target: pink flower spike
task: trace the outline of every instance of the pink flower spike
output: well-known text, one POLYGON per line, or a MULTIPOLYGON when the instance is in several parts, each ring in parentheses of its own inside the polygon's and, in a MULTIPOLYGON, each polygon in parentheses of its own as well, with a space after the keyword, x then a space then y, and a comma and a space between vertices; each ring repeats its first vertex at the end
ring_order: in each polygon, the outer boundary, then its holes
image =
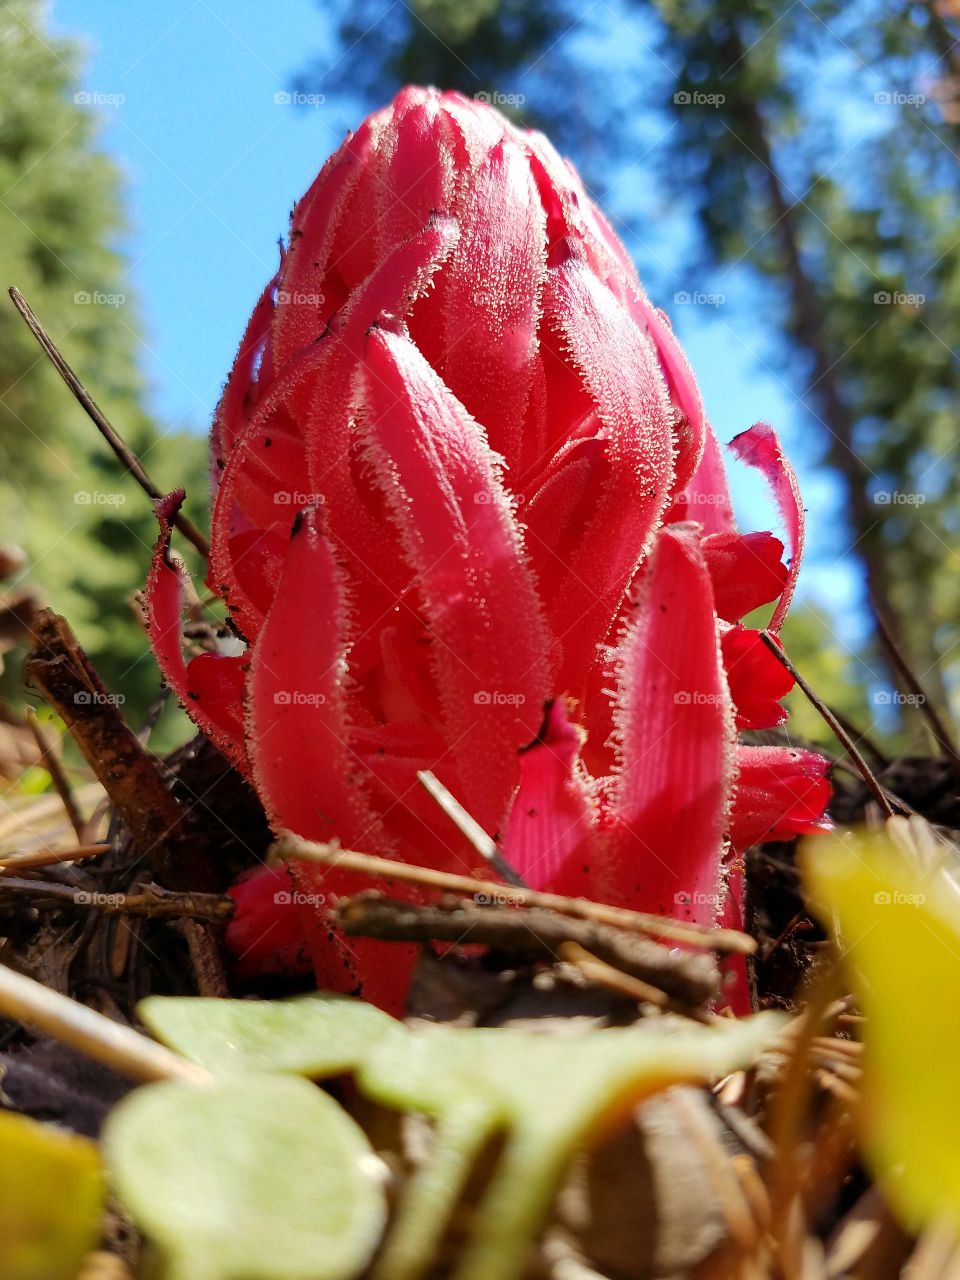
POLYGON ((226 928, 225 945, 232 958, 231 971, 241 981, 272 975, 309 973, 314 965, 307 945, 300 912, 294 898, 295 884, 288 866, 259 868, 239 878, 228 891, 235 904, 235 911, 226 928))
POLYGON ((701 525, 705 535, 736 533, 733 512, 720 446, 712 426, 706 424, 703 451, 692 477, 677 495, 666 518, 668 522, 696 521, 701 525))
POLYGON ((734 533, 713 534, 704 538, 702 548, 712 578, 717 616, 728 623, 737 623, 753 610, 782 596, 789 573, 782 561, 783 544, 769 532, 757 532, 743 535, 734 533))
POLYGON ((604 869, 610 901, 708 924, 714 922, 720 903, 722 850, 733 765, 734 723, 720 650, 710 577, 694 527, 672 525, 662 530, 647 566, 636 619, 623 642, 619 664, 620 690, 616 718, 620 736, 620 770, 612 809, 620 825, 613 838, 617 863, 604 869))
POLYGON ((793 687, 794 681, 791 675, 770 651, 757 631, 737 625, 727 629, 722 633, 721 646, 730 692, 736 711, 737 728, 757 730, 776 727, 787 722, 788 712, 779 702, 793 687))
POLYGON ((503 843, 505 859, 529 886, 572 896, 589 896, 592 879, 592 810, 584 780, 577 767, 583 732, 569 721, 562 699, 547 704, 543 725, 536 739, 520 752, 520 786, 512 804, 503 843))
POLYGON ((197 724, 237 767, 244 770, 248 764, 243 734, 241 689, 246 658, 204 654, 186 664, 182 648, 182 611, 188 576, 185 566, 170 550, 173 521, 186 495, 181 488, 155 504, 161 531, 156 544, 145 594, 148 636, 166 681, 197 724))
POLYGON ((729 835, 735 848, 743 850, 764 841, 785 840, 798 835, 830 830, 832 823, 823 814, 831 792, 826 775, 830 762, 814 752, 794 748, 738 746, 736 760, 737 772, 729 835))
POLYGON ((362 373, 362 427, 369 459, 392 513, 433 640, 430 651, 452 755, 460 764, 464 801, 481 825, 495 831, 502 820, 516 774, 515 752, 535 734, 550 685, 551 642, 512 510, 500 478, 496 460, 478 428, 408 338, 381 328, 370 333, 362 373), (506 644, 497 623, 511 619, 511 640, 506 644))
POLYGON ((772 428, 764 423, 758 423, 731 440, 729 447, 742 461, 760 470, 769 483, 787 532, 790 551, 789 573, 768 628, 776 633, 781 627, 793 597, 803 552, 805 525, 805 513, 795 472, 783 453, 778 437, 772 428))
MULTIPOLYGON (((372 844, 385 853, 392 852, 367 797, 368 772, 350 744, 350 726, 345 703, 346 599, 341 577, 315 509, 298 516, 276 597, 252 652, 247 728, 253 744, 253 776, 274 830, 287 828, 308 839, 365 848, 372 844)), ((396 1013, 401 1005, 417 950, 362 939, 347 941, 330 921, 330 911, 337 899, 369 887, 359 875, 304 863, 292 866, 302 920, 314 954, 319 982, 329 990, 362 991, 366 999, 396 1013)))

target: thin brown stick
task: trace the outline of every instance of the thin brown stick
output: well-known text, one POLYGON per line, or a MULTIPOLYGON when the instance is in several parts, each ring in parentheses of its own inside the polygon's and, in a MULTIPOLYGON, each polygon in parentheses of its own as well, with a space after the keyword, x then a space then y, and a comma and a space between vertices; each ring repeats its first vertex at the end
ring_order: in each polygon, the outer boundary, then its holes
POLYGON ((637 979, 647 990, 655 989, 661 993, 661 1004, 669 997, 686 1006, 697 1006, 715 997, 719 988, 718 964, 712 955, 663 946, 650 939, 606 925, 531 908, 519 912, 506 905, 476 905, 454 897, 432 904, 415 904, 382 897, 379 893, 365 893, 340 904, 336 914, 346 934, 400 941, 467 943, 484 944, 518 962, 554 961, 561 957, 565 945, 574 944, 613 971, 637 979))
MULTIPOLYGON (((716 929, 611 906, 583 898, 571 898, 510 885, 508 892, 511 906, 536 907, 583 919, 609 924, 657 938, 668 938, 694 946, 727 953, 753 954, 757 943, 746 934, 731 929, 716 929)), ((416 884, 441 891, 489 897, 496 893, 498 887, 485 880, 441 871, 304 840, 285 830, 271 848, 282 859, 299 859, 353 871, 371 877, 416 884)))
POLYGON ((0 965, 0 1013, 72 1047, 128 1077, 145 1082, 173 1079, 204 1083, 211 1078, 207 1071, 130 1028, 52 990, 4 965, 0 965))
POLYGON ((762 629, 759 633, 764 644, 791 675, 799 687, 827 724, 850 758, 886 817, 894 817, 894 811, 885 791, 850 736, 830 709, 815 692, 770 634, 762 629))
POLYGON ((103 855, 111 849, 109 842, 78 846, 67 850, 42 849, 20 854, 15 854, 0 858, 0 875, 21 870, 31 870, 66 863, 84 860, 103 855))
POLYGON ((27 711, 27 723, 41 754, 40 759, 41 766, 49 772, 55 789, 60 797, 70 822, 77 836, 78 840, 82 840, 85 823, 77 805, 72 788, 59 759, 39 722, 34 710, 31 706, 27 711))
POLYGON ((113 893, 88 890, 65 884, 37 879, 23 879, 6 875, 0 878, 0 894, 17 893, 33 898, 102 912, 108 915, 124 915, 163 919, 179 919, 187 917, 212 922, 223 922, 232 916, 236 904, 228 895, 168 891, 154 885, 139 893, 113 893))
MULTIPOLYGON (((14 305, 47 357, 124 467, 151 499, 157 501, 165 496, 148 474, 139 459, 116 431, 47 333, 29 305, 16 287, 10 287, 9 294, 14 305)), ((178 512, 174 519, 175 525, 194 546, 204 559, 208 559, 210 550, 209 542, 199 529, 185 516, 178 512)))
POLYGON ((515 886, 523 886, 523 880, 506 859, 493 839, 430 770, 422 770, 417 773, 418 780, 478 853, 487 860, 505 882, 515 886))
POLYGON ((64 618, 48 610, 39 610, 33 625, 34 647, 25 665, 28 679, 58 711, 134 839, 141 856, 145 857, 160 881, 174 889, 209 891, 215 887, 213 870, 200 842, 193 836, 188 817, 168 787, 161 765, 142 745, 121 714, 64 618))
POLYGON ((897 643, 880 610, 875 609, 877 628, 885 650, 894 668, 903 680, 909 691, 917 700, 917 708, 926 721, 943 754, 950 759, 960 773, 960 752, 953 737, 926 693, 919 679, 913 671, 906 656, 897 643))

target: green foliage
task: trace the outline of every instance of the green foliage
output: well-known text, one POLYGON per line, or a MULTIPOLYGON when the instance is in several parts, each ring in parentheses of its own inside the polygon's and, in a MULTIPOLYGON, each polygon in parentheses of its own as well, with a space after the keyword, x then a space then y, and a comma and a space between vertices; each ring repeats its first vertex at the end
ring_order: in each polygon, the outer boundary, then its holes
POLYGON ((377 1280, 411 1280, 426 1273, 480 1151, 498 1133, 504 1136, 502 1152, 477 1214, 477 1227, 457 1266, 455 1280, 512 1280, 524 1272, 527 1251, 549 1210, 555 1191, 576 1150, 601 1132, 603 1123, 625 1114, 644 1097, 679 1082, 707 1082, 746 1065, 776 1037, 783 1023, 774 1013, 702 1027, 664 1017, 635 1026, 560 1038, 504 1028, 463 1030, 446 1027, 412 1029, 346 997, 316 996, 276 1005, 263 1002, 153 997, 139 1006, 142 1018, 165 1043, 220 1074, 251 1068, 326 1076, 354 1068, 359 1087, 368 1097, 393 1109, 418 1111, 435 1119, 436 1135, 430 1157, 409 1180, 376 1271, 377 1280))
MULTIPOLYGON (((181 432, 162 434, 142 409, 143 385, 137 369, 139 324, 122 257, 114 246, 122 230, 120 185, 114 164, 96 148, 97 108, 78 95, 76 47, 41 30, 42 8, 35 0, 11 0, 0 13, 0 191, 0 283, 19 287, 99 403, 162 486, 187 485, 192 514, 203 523, 207 489, 204 440, 181 432)), ((22 545, 29 559, 22 583, 33 585, 42 600, 67 615, 112 691, 123 695, 134 722, 156 696, 160 681, 130 599, 143 584, 156 529, 150 502, 117 463, 47 361, 6 297, 0 306, 0 539, 22 545)), ((1 688, 8 700, 20 697, 18 664, 14 660, 1 688)))
POLYGON ((104 1157, 116 1191, 163 1256, 168 1280, 346 1280, 361 1273, 379 1241, 386 1214, 385 1198, 371 1148, 359 1127, 328 1095, 300 1078, 250 1075, 202 1086, 173 1080, 139 1089, 112 1111, 104 1136, 104 1157))
POLYGON ((147 1028, 169 1046, 216 1074, 285 1071, 318 1078, 351 1070, 373 1044, 396 1024, 393 1019, 373 1006, 357 1000, 320 993, 276 1001, 236 1001, 217 998, 186 998, 148 997, 138 1005, 138 1013, 147 1028))

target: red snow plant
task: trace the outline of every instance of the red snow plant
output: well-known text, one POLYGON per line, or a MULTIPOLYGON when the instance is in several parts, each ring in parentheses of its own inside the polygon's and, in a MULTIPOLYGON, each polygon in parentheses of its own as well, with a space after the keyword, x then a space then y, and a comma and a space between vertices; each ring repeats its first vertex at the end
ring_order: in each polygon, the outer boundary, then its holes
MULTIPOLYGON (((689 367, 665 317, 648 301, 622 245, 573 172, 542 135, 517 129, 491 107, 453 94, 408 87, 343 143, 296 207, 278 271, 255 307, 217 413, 211 442, 215 499, 208 584, 228 610, 233 650, 184 658, 180 631, 185 572, 168 547, 177 494, 159 506, 162 530, 149 585, 150 635, 165 676, 192 717, 257 789, 274 829, 449 870, 473 869, 477 859, 416 779, 430 768, 490 833, 527 884, 708 923, 734 907, 738 853, 754 842, 818 828, 826 800, 825 761, 805 751, 738 744, 738 730, 782 725, 790 678, 743 616, 775 600, 770 629, 778 632, 792 594, 803 542, 803 513, 794 476, 770 428, 758 424, 732 442, 735 454, 769 478, 789 541, 789 570, 773 534, 736 532, 718 447, 689 367)), ((328 926, 326 906, 361 885, 345 872, 302 866, 295 873, 320 985, 351 990, 396 1008, 407 976, 385 944, 347 942, 328 926)), ((272 899, 276 881, 272 876, 240 885, 231 942, 253 968, 276 954, 272 899)))

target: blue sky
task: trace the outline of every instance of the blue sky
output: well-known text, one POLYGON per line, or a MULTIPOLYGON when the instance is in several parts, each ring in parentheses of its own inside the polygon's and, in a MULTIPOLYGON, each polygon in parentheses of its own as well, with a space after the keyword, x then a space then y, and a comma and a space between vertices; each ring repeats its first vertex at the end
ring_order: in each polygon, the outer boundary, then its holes
MULTIPOLYGON (((129 256, 129 284, 139 300, 145 336, 142 358, 154 413, 166 425, 205 431, 251 307, 276 263, 278 238, 285 234, 289 209, 356 118, 355 106, 337 98, 302 106, 280 100, 307 62, 335 63, 338 53, 329 18, 314 0, 230 0, 170 0, 163 5, 107 0, 54 0, 50 21, 55 32, 80 37, 88 53, 83 82, 102 120, 101 145, 117 160, 125 179, 129 228, 123 247, 129 256)), ((678 224, 675 213, 649 197, 651 173, 635 161, 612 179, 605 204, 640 205, 649 219, 648 233, 629 246, 658 303, 668 311, 693 364, 712 420, 722 441, 762 418, 779 429, 801 476, 808 508, 836 509, 834 483, 814 467, 810 443, 814 435, 792 389, 770 362, 770 321, 746 272, 732 271, 720 281, 693 280, 683 268, 690 255, 689 231, 678 224), (723 294, 722 305, 674 302, 678 291, 723 294)), ((835 559, 838 540, 829 520, 812 522, 802 592, 850 599, 858 594, 851 568, 835 559)), ((745 478, 734 485, 745 528, 765 527, 773 517, 761 484, 745 478)))

